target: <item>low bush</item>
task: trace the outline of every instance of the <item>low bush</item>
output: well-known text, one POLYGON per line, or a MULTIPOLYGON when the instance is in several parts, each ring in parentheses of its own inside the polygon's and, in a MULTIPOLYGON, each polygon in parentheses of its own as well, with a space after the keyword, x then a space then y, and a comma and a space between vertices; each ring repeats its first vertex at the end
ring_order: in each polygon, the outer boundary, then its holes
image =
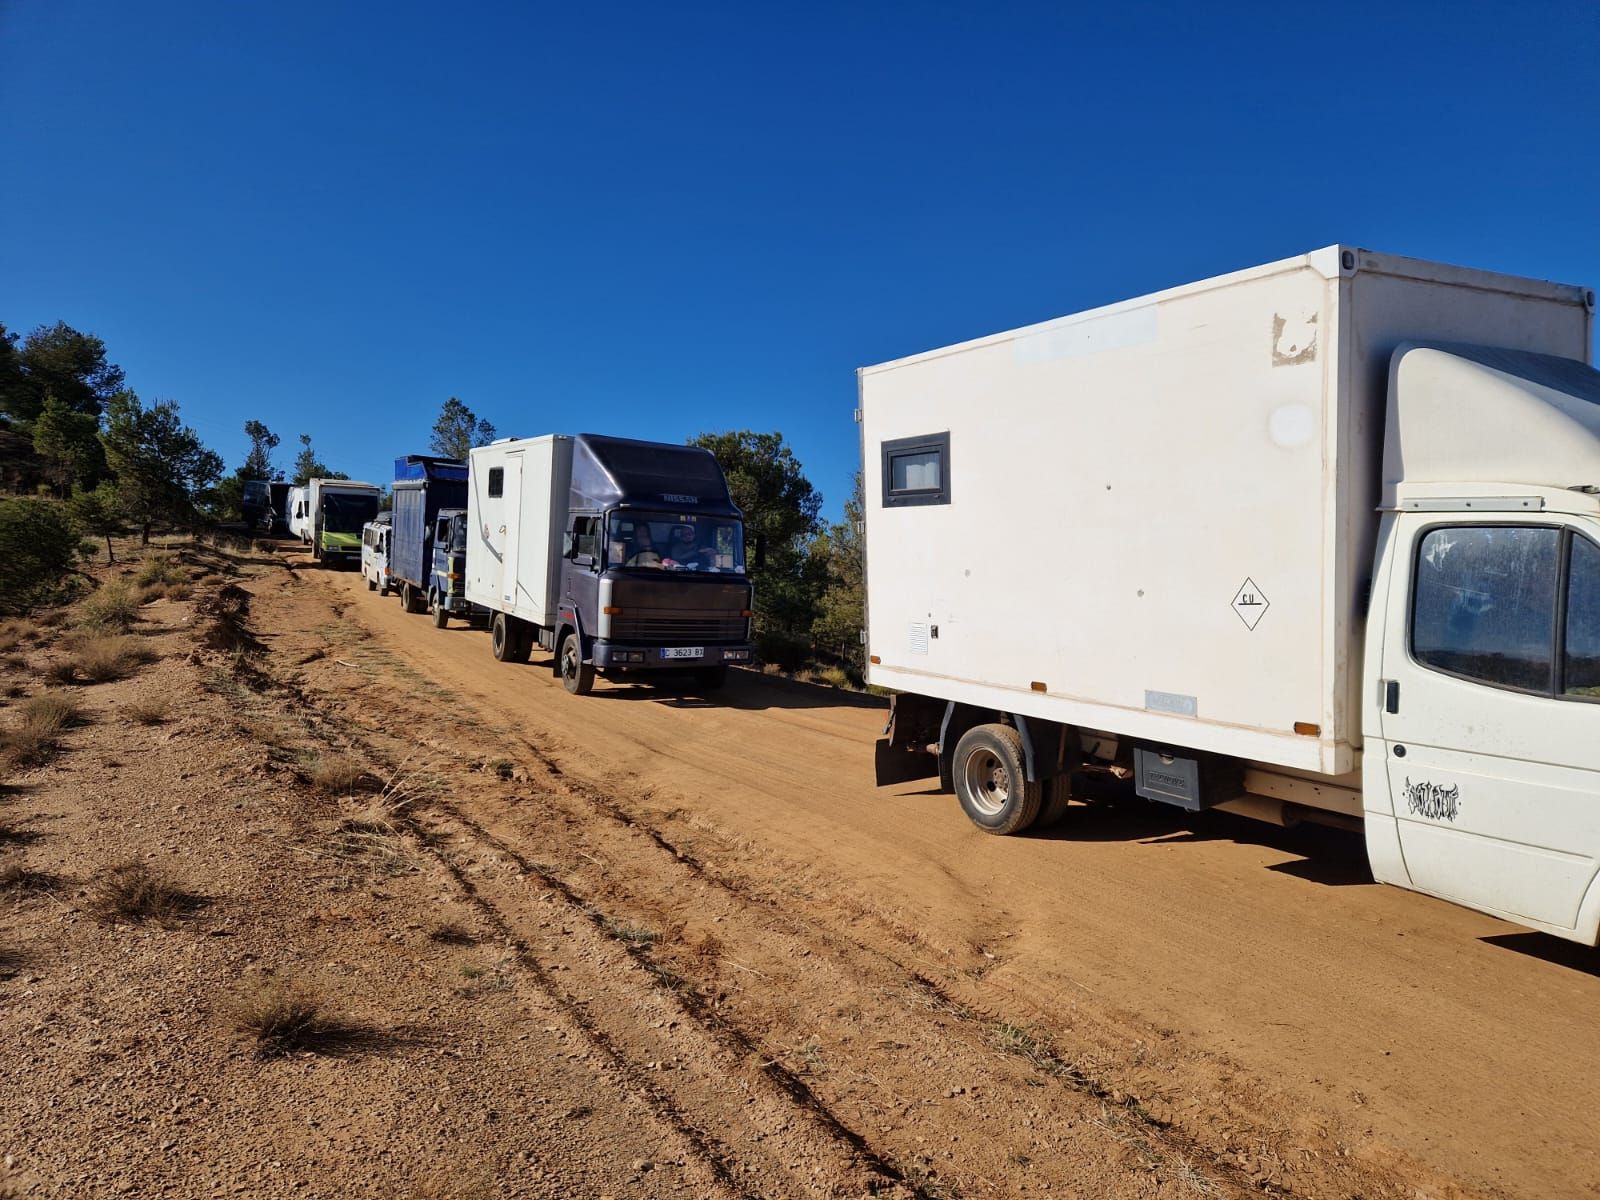
POLYGON ((156 658, 154 650, 137 638, 129 635, 104 635, 81 640, 64 661, 64 665, 90 683, 104 683, 128 678, 141 666, 156 658))
POLYGON ((34 767, 48 762, 59 748, 59 735, 65 729, 82 721, 84 711, 74 698, 59 693, 44 693, 18 706, 16 724, 0 731, 0 764, 7 769, 34 767))
POLYGON ((124 710, 130 720, 141 725, 159 725, 167 719, 170 712, 170 703, 165 697, 148 697, 130 702, 124 710))
POLYGON ((91 888, 88 910, 103 922, 151 922, 168 927, 199 905, 197 898, 157 876, 143 862, 130 862, 111 868, 91 888))
POLYGON ((108 632, 126 631, 138 618, 138 612, 142 601, 139 593, 126 581, 118 580, 106 584, 77 605, 77 622, 80 627, 89 630, 108 632))

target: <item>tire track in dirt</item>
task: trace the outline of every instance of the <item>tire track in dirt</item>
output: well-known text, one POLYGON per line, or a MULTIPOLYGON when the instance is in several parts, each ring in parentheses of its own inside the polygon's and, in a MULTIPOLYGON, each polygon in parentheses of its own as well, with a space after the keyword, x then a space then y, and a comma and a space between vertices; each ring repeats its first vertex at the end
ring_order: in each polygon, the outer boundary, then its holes
MULTIPOLYGON (((629 809, 604 789, 563 769, 562 764, 527 738, 517 737, 522 747, 548 778, 542 785, 540 799, 561 798, 591 816, 598 814, 622 831, 645 839, 674 869, 725 893, 732 904, 764 913, 755 922, 780 925, 799 941, 825 946, 838 960, 871 960, 857 974, 870 983, 876 973, 890 972, 931 999, 943 1013, 970 1027, 967 1036, 980 1041, 993 1023, 993 1014, 957 999, 925 970, 888 950, 787 909, 781 897, 714 868, 660 824, 629 809)), ((1146 1122, 1136 1114, 1145 1101, 1046 1050, 1040 1070, 1096 1103, 1117 1105, 1132 1112, 1141 1125, 1140 1135, 1158 1142, 1171 1156, 1200 1160, 1211 1174, 1210 1187, 1260 1191, 1262 1181, 1221 1156, 1228 1151, 1191 1136, 1181 1127, 1162 1121, 1146 1122)), ((548 884, 561 881, 570 905, 583 914, 598 936, 608 936, 660 989, 664 985, 651 969, 655 959, 642 947, 614 937, 596 902, 562 877, 536 864, 517 848, 527 840, 514 828, 502 836, 458 807, 453 818, 474 842, 515 863, 548 884)), ((870 1168, 875 1155, 881 1180, 893 1184, 897 1169, 891 1157, 874 1149, 866 1136, 835 1116, 840 1133, 870 1168)), ((759 1039, 720 1013, 715 1015, 726 1031, 707 1030, 728 1055, 759 1051, 759 1039)), ((1380 1170, 1375 1173, 1350 1163, 1339 1170, 1347 1188, 1358 1185, 1369 1195, 1389 1194, 1397 1182, 1380 1170)), ((804 1090, 790 1102, 804 1107, 813 1102, 831 1116, 831 1108, 812 1086, 784 1067, 783 1071, 804 1090)), ((439 715, 416 709, 415 720, 401 737, 413 744, 430 740, 416 733, 439 715)), ((504 921, 516 923, 522 906, 514 899, 496 910, 504 921)), ((512 816, 496 804, 488 822, 503 826, 512 816)), ((611 789, 626 789, 634 779, 624 776, 607 781, 611 789)), ((462 721, 461 731, 508 733, 462 721)), ((1333 1184, 1335 1175, 1314 1176, 1306 1182, 1333 1184)), ((672 994, 686 1016, 695 1017, 680 995, 672 994)), ((895 941, 898 931, 869 913, 895 941)), ((1330 1194, 1323 1186, 1310 1186, 1304 1195, 1330 1194)), ((461 745, 434 745, 459 757, 461 745)), ((1268 1189, 1281 1193, 1289 1190, 1280 1180, 1268 1189)), ((390 722, 401 714, 374 709, 390 722)), ((453 702, 452 707, 472 712, 472 705, 453 702)))

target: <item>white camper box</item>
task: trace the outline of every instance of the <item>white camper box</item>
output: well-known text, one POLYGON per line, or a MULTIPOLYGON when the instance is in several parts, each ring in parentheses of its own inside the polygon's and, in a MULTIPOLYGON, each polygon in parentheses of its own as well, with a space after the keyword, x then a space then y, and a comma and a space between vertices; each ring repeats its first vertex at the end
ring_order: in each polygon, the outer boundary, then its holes
MULTIPOLYGON (((870 680, 875 685, 1325 776, 1348 776, 1361 746, 1361 633, 1371 580, 1391 355, 1403 340, 1436 340, 1531 351, 1589 363, 1593 292, 1338 247, 860 370, 870 680)), ((1333 787, 1328 806, 1359 814, 1357 792, 1333 787)))
POLYGON ((466 596, 469 602, 543 628, 555 625, 565 519, 571 480, 572 438, 565 435, 549 435, 533 438, 504 440, 470 450, 466 596))
POLYGON ((286 520, 290 535, 297 538, 304 543, 309 544, 312 536, 312 523, 309 506, 309 488, 305 486, 295 486, 289 490, 286 504, 287 512, 286 520))

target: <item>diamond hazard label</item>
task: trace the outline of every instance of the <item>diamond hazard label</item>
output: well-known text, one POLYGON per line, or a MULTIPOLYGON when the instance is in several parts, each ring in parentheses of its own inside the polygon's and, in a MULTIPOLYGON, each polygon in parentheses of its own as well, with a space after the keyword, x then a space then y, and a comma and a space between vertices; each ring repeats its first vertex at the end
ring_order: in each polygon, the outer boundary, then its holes
POLYGON ((1247 577, 1232 600, 1232 608, 1249 630, 1254 630, 1271 604, 1252 579, 1247 577))

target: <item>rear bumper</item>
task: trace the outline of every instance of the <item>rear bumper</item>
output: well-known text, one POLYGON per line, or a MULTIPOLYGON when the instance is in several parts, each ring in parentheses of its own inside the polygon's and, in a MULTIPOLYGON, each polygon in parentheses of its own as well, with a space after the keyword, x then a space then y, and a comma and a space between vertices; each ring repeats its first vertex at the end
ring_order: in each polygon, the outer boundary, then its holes
POLYGON ((747 665, 753 660, 754 646, 748 642, 695 646, 665 646, 598 640, 592 646, 591 661, 598 670, 648 671, 702 669, 730 665, 747 665), (698 654, 691 656, 671 655, 671 650, 697 650, 698 654))

